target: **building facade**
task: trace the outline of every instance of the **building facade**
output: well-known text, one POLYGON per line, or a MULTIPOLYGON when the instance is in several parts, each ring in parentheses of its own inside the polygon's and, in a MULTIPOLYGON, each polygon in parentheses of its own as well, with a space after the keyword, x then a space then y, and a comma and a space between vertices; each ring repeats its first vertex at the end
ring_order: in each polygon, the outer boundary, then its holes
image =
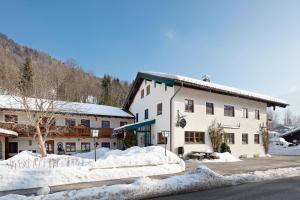
POLYGON ((187 77, 158 73, 138 73, 132 88, 123 109, 128 111, 135 115, 136 125, 128 125, 115 129, 116 133, 124 131, 133 128, 137 135, 137 143, 139 146, 158 145, 164 146, 166 141, 162 134, 168 131, 167 148, 175 153, 179 153, 183 149, 185 155, 193 151, 205 152, 213 150, 208 132, 208 127, 215 121, 222 124, 225 132, 224 136, 224 140, 230 147, 233 154, 237 156, 245 156, 250 157, 264 155, 264 150, 262 140, 261 130, 267 127, 267 107, 274 107, 276 106, 285 107, 289 104, 281 100, 266 96, 220 85, 205 81, 193 79, 187 77))
MULTIPOLYGON (((55 123, 55 133, 50 133, 47 138, 45 145, 48 153, 53 154, 61 154, 70 155, 81 152, 87 152, 94 149, 94 141, 99 145, 96 147, 105 147, 113 149, 117 149, 117 140, 111 136, 114 128, 130 123, 133 123, 134 120, 132 115, 118 108, 107 106, 90 104, 76 103, 75 106, 81 108, 80 112, 76 113, 75 111, 70 112, 58 113, 54 115, 55 123), (99 134, 97 138, 94 139, 91 135, 91 130, 95 129, 98 130, 99 134)), ((15 109, 12 107, 2 106, 7 99, 5 96, 0 96, 0 128, 0 140, 1 154, 0 159, 6 159, 22 151, 27 150, 37 152, 38 149, 35 142, 32 137, 34 133, 28 126, 29 123, 26 114, 26 112, 21 109, 15 109), (10 134, 6 134, 2 130, 14 131, 17 135, 10 134)))

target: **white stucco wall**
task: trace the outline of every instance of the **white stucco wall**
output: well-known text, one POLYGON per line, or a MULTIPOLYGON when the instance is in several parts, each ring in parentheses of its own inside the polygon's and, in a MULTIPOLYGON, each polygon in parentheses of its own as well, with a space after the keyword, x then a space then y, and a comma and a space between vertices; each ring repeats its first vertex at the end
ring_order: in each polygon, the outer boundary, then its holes
MULTIPOLYGON (((212 150, 209 136, 207 130, 215 118, 217 122, 230 126, 238 126, 240 123, 240 129, 225 129, 225 132, 230 133, 234 133, 235 140, 235 144, 229 145, 233 154, 237 156, 244 155, 251 157, 255 155, 264 155, 264 151, 262 143, 262 138, 260 134, 260 144, 254 144, 254 134, 259 134, 259 125, 262 124, 266 125, 267 118, 266 111, 266 103, 234 97, 187 88, 182 88, 173 100, 172 115, 173 113, 172 132, 172 151, 176 153, 178 152, 178 147, 183 146, 186 154, 192 151, 210 151, 212 150), (184 135, 184 131, 194 131, 205 132, 205 144, 185 144, 184 135), (177 112, 179 110, 180 114, 186 116, 187 124, 185 128, 176 127, 177 117, 177 112), (224 105, 230 105, 235 107, 235 117, 228 117, 224 116, 224 105), (189 99, 194 100, 194 113, 185 112, 185 107, 184 100, 189 99), (214 115, 206 115, 206 102, 214 103, 214 115), (242 144, 242 133, 248 133, 248 144, 242 144), (248 108, 249 116, 247 119, 242 117, 242 108, 248 108), (255 111, 257 108, 260 112, 260 120, 255 120, 255 111)), ((139 113, 139 121, 143 121, 145 108, 149 110, 149 119, 156 119, 156 123, 152 127, 152 144, 157 146, 157 133, 163 130, 169 130, 170 116, 170 99, 179 88, 178 86, 170 87, 165 91, 165 84, 157 84, 154 88, 154 81, 143 81, 130 107, 130 111, 134 114, 139 113), (157 104, 163 102, 163 114, 157 117, 157 104), (146 96, 146 89, 147 85, 150 85, 151 89, 150 95, 146 96), (141 90, 144 89, 145 98, 141 98, 141 90)), ((170 144, 166 145, 169 149, 170 144)), ((168 137, 168 142, 171 140, 168 137)))
MULTIPOLYGON (((133 119, 113 117, 98 117, 94 116, 76 115, 67 115, 69 114, 63 115, 59 114, 55 116, 57 126, 65 126, 65 118, 72 118, 76 120, 76 125, 81 124, 81 119, 90 119, 90 128, 102 128, 102 120, 106 121, 110 121, 110 128, 114 128, 119 127, 121 122, 133 123, 133 119)), ((81 142, 90 142, 91 149, 94 149, 94 142, 93 138, 74 138, 52 137, 48 137, 48 140, 54 140, 54 149, 57 154, 57 143, 62 142, 65 150, 65 142, 76 142, 76 151, 81 151, 81 142)), ((19 137, 15 138, 9 138, 8 141, 11 142, 18 142, 18 151, 30 150, 31 151, 37 151, 37 147, 35 143, 31 137, 19 137), (29 145, 29 140, 32 140, 32 145, 29 145)), ((18 115, 18 124, 28 124, 27 116, 25 112, 17 111, 10 111, 6 110, 4 111, 0 111, 0 122, 5 122, 5 117, 4 119, 5 114, 9 114, 18 115)), ((102 142, 109 142, 111 149, 118 148, 116 144, 117 140, 113 138, 101 138, 96 140, 99 144, 100 148, 102 142)), ((0 137, 0 141, 2 142, 3 154, 3 159, 5 152, 5 139, 0 137)), ((15 154, 9 154, 9 156, 13 156, 15 154)), ((72 153, 65 153, 68 154, 74 154, 72 153)))
MULTIPOLYGON (((81 151, 81 143, 90 143, 90 147, 92 151, 94 148, 94 139, 92 138, 53 138, 49 137, 48 140, 54 140, 54 153, 56 154, 58 153, 57 149, 57 145, 59 142, 63 143, 63 147, 65 151, 66 147, 66 143, 70 142, 75 143, 76 143, 76 151, 79 152, 81 151)), ((19 137, 17 138, 11 138, 10 137, 9 142, 18 142, 18 151, 20 152, 25 150, 30 151, 34 151, 38 152, 38 149, 34 141, 32 141, 32 145, 30 147, 29 142, 29 140, 33 140, 31 138, 27 137, 19 137)), ((101 139, 96 139, 96 142, 98 142, 98 149, 104 141, 110 143, 110 145, 111 149, 115 149, 117 148, 116 139, 104 138, 99 138, 101 139)), ((66 155, 71 155, 77 153, 75 152, 65 152, 66 155)), ((9 156, 13 156, 15 154, 9 154, 9 156)))
POLYGON ((260 134, 260 144, 254 144, 254 134, 259 134, 259 125, 262 124, 266 125, 267 118, 266 109, 267 104, 259 102, 235 97, 233 97, 187 88, 182 88, 182 90, 178 93, 174 99, 173 116, 174 121, 173 122, 174 126, 173 130, 174 136, 173 151, 177 152, 177 147, 183 146, 186 153, 193 151, 201 151, 212 150, 209 136, 207 132, 208 127, 209 127, 215 118, 218 123, 222 123, 223 125, 236 126, 240 125, 240 129, 225 129, 225 132, 230 133, 234 133, 235 140, 235 144, 231 144, 229 145, 233 154, 237 156, 244 155, 244 154, 251 158, 254 154, 264 155, 264 151, 262 143, 262 138, 260 134), (185 144, 184 139, 184 131, 194 131, 205 132, 205 144, 185 144), (185 128, 175 127, 177 109, 186 118, 187 124, 185 128), (235 107, 235 117, 224 116, 224 105, 230 105, 235 107), (194 113, 185 112, 185 99, 190 99, 194 101, 194 113), (206 115, 206 102, 214 103, 214 115, 206 115), (248 133, 248 144, 242 144, 242 133, 248 133), (249 116, 248 118, 242 118, 242 108, 248 108, 249 116), (260 120, 255 119, 255 111, 257 108, 260 112, 260 120))
MULTIPOLYGON (((167 87, 167 90, 165 90, 165 84, 160 84, 156 83, 156 87, 154 81, 143 81, 138 91, 136 96, 133 101, 129 110, 133 115, 139 114, 139 122, 144 120, 144 113, 145 109, 149 109, 149 119, 156 119, 156 124, 151 126, 152 131, 152 135, 151 140, 153 145, 157 145, 157 133, 161 132, 161 131, 170 129, 170 123, 169 119, 170 115, 170 99, 174 92, 174 87, 167 87), (157 116, 157 104, 162 103, 162 114, 157 116), (150 84, 150 93, 148 96, 146 93, 146 87, 150 84), (144 89, 144 98, 141 98, 141 90, 144 89)), ((169 144, 168 147, 169 149, 169 144)))

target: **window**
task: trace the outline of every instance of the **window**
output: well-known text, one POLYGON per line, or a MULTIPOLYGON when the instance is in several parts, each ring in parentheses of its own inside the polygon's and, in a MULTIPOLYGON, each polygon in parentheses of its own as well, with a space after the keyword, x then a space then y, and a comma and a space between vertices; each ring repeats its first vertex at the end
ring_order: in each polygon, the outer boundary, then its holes
POLYGON ((9 150, 9 153, 18 153, 18 142, 9 142, 8 146, 9 150))
POLYGON ((235 115, 234 107, 232 106, 225 105, 224 108, 224 116, 227 116, 234 117, 235 115))
POLYGON ((102 128, 110 128, 110 121, 102 121, 102 128))
POLYGON ((66 143, 66 152, 76 152, 76 143, 72 143, 68 142, 70 143, 66 143))
POLYGON ((255 110, 255 119, 260 120, 260 114, 259 110, 255 110))
POLYGON ((90 152, 90 143, 88 142, 84 142, 82 143, 81 144, 81 151, 84 152, 90 152))
POLYGON ((157 115, 161 115, 162 113, 162 103, 158 103, 160 104, 157 104, 157 115))
POLYGON ((135 121, 138 122, 139 120, 139 116, 137 112, 136 114, 135 121))
POLYGON ((254 134, 254 142, 255 144, 259 144, 260 143, 259 138, 259 134, 254 134))
POLYGON ((186 99, 185 102, 185 111, 188 112, 194 112, 194 101, 192 100, 186 99))
POLYGON ((242 113, 243 117, 242 115, 243 118, 248 118, 248 109, 246 108, 242 108, 242 113))
POLYGON ((32 140, 29 140, 28 142, 29 146, 32 146, 32 140))
POLYGON ((75 119, 72 119, 68 118, 66 119, 65 120, 65 125, 68 127, 73 127, 77 124, 76 123, 75 119))
POLYGON ((144 98, 144 89, 142 89, 141 92, 141 98, 144 98))
POLYGON ((163 136, 161 132, 157 134, 157 143, 160 144, 165 144, 165 142, 166 142, 164 137, 163 136))
POLYGON ((149 116, 148 115, 148 109, 146 109, 144 115, 144 119, 147 120, 149 116))
POLYGON ((149 84, 146 88, 146 95, 149 95, 150 93, 150 86, 149 84))
POLYGON ((9 122, 18 123, 18 116, 16 115, 5 115, 5 122, 9 122))
POLYGON ((187 144, 191 144, 195 143, 196 145, 196 143, 201 144, 205 144, 205 134, 204 132, 200 132, 186 131, 185 134, 185 143, 187 144))
POLYGON ((224 133, 224 142, 228 144, 234 144, 234 133, 224 133))
POLYGON ((214 104, 212 103, 207 102, 206 105, 206 114, 210 115, 214 115, 214 104))
POLYGON ((86 127, 90 128, 90 120, 86 119, 81 119, 81 125, 82 125, 86 127))
POLYGON ((110 148, 110 143, 108 142, 102 142, 101 145, 101 147, 106 148, 110 148))
POLYGON ((121 121, 120 124, 120 126, 123 126, 129 123, 121 121))
POLYGON ((248 134, 242 134, 242 144, 248 144, 248 134))

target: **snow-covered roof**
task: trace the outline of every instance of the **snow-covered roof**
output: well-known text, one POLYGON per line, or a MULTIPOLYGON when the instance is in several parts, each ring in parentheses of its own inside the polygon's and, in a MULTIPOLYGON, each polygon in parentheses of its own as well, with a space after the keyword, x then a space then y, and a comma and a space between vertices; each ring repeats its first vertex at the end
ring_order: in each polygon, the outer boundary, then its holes
POLYGON ((256 93, 227 86, 222 85, 193 78, 183 76, 157 72, 142 72, 142 74, 164 78, 174 80, 174 81, 187 83, 194 86, 205 89, 213 91, 223 92, 227 94, 236 95, 238 96, 260 100, 272 103, 278 106, 282 106, 284 107, 288 105, 289 104, 285 101, 280 99, 265 95, 256 93))
POLYGON ((0 134, 2 134, 14 136, 18 136, 18 133, 13 131, 1 128, 0 129, 0 134))
POLYGON ((286 136, 290 134, 299 133, 300 133, 300 128, 295 128, 295 129, 288 131, 280 135, 282 138, 282 136, 286 136))
MULTIPOLYGON (((61 101, 55 101, 54 104, 54 111, 58 113, 64 113, 77 114, 88 115, 103 116, 124 117, 128 118, 132 118, 134 117, 130 114, 124 111, 120 108, 104 105, 93 104, 87 103, 69 102, 61 101)), ((0 109, 26 110, 25 109, 23 105, 20 97, 19 97, 7 95, 0 95, 0 109)), ((26 98, 26 101, 32 111, 40 111, 40 109, 37 109, 36 106, 35 99, 31 98, 26 98)), ((44 102, 45 102, 44 106, 47 107, 47 100, 40 100, 44 102)))

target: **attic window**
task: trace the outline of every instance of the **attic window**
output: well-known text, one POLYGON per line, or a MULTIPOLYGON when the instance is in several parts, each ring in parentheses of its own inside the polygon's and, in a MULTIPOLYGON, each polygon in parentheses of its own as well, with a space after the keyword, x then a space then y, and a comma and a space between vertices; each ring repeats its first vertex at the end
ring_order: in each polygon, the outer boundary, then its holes
POLYGON ((141 92, 141 98, 144 98, 144 89, 142 89, 141 92))

